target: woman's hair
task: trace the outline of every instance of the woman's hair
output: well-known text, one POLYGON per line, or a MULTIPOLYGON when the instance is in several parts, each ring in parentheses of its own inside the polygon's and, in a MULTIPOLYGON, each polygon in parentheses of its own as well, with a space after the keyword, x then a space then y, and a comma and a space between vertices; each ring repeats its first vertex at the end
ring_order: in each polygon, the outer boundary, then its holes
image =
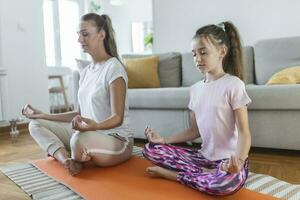
POLYGON ((223 68, 225 72, 236 76, 243 80, 243 60, 242 49, 239 34, 236 28, 232 23, 227 21, 222 23, 218 25, 209 25, 202 27, 196 31, 196 32, 193 38, 194 39, 201 37, 205 37, 210 39, 213 44, 217 47, 224 45, 228 48, 227 53, 224 58, 223 61, 223 68))
POLYGON ((104 47, 106 51, 110 56, 115 57, 119 60, 120 60, 117 49, 117 47, 115 39, 115 32, 112 26, 112 24, 111 20, 109 16, 104 14, 103 15, 99 15, 94 13, 90 13, 86 14, 81 17, 81 21, 93 21, 94 23, 97 28, 98 32, 102 30, 106 31, 105 32, 104 45, 104 47))

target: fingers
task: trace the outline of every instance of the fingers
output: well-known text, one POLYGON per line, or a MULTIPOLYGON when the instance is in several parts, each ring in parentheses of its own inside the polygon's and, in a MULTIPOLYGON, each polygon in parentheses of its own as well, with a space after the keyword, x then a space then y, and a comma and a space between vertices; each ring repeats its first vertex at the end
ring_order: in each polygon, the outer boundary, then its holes
POLYGON ((222 161, 221 168, 222 171, 228 172, 229 164, 229 160, 224 160, 226 161, 222 161))
POLYGON ((145 128, 144 133, 145 137, 149 140, 149 138, 151 134, 151 130, 149 126, 145 126, 147 127, 145 128))
POLYGON ((26 116, 28 118, 33 118, 33 116, 32 115, 36 113, 34 111, 30 104, 26 104, 22 109, 22 115, 26 116))
POLYGON ((21 112, 24 116, 25 114, 25 110, 28 104, 24 104, 26 105, 22 108, 21 112))
POLYGON ((231 156, 231 162, 233 167, 238 168, 238 160, 236 156, 231 156))
POLYGON ((76 115, 72 120, 71 125, 72 123, 72 128, 76 130, 78 130, 79 126, 80 121, 81 123, 80 115, 76 115))
POLYGON ((79 131, 85 131, 90 130, 88 126, 89 126, 89 123, 93 122, 93 120, 86 118, 83 117, 79 115, 78 115, 74 117, 71 122, 72 128, 79 131))
POLYGON ((240 166, 239 168, 238 160, 236 156, 232 156, 222 164, 222 170, 230 173, 236 173, 240 171, 240 166))

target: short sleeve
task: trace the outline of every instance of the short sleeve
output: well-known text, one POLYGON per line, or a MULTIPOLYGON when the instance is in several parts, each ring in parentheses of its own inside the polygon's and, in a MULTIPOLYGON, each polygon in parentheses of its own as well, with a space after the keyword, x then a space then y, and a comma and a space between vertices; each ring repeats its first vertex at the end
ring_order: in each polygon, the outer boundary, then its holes
POLYGON ((194 103, 193 96, 192 90, 193 92, 193 87, 190 87, 189 94, 189 101, 188 108, 191 110, 193 110, 194 106, 193 107, 194 103))
POLYGON ((230 92, 230 103, 233 110, 235 110, 244 106, 248 106, 251 102, 251 100, 248 95, 246 91, 244 82, 243 82, 240 80, 233 82, 230 92))
POLYGON ((124 80, 126 84, 127 87, 128 85, 128 79, 126 71, 122 64, 116 59, 111 64, 111 66, 109 66, 109 70, 108 70, 106 78, 108 85, 111 85, 112 82, 118 78, 122 77, 124 80))
POLYGON ((89 67, 91 66, 89 65, 87 66, 83 69, 84 70, 79 71, 79 86, 83 84, 82 83, 85 78, 85 76, 89 67))

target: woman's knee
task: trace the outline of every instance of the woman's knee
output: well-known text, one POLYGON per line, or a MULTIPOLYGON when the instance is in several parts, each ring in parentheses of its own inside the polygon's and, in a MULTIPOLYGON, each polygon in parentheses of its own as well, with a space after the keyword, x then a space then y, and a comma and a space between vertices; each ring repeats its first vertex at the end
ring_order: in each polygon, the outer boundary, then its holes
POLYGON ((41 120, 37 119, 32 119, 34 120, 31 120, 28 126, 28 129, 31 136, 35 136, 33 135, 38 134, 37 131, 38 131, 37 128, 38 130, 41 126, 41 120))
POLYGON ((112 166, 117 165, 128 160, 131 156, 131 153, 128 152, 127 154, 126 152, 121 155, 114 155, 104 154, 96 155, 92 155, 93 161, 96 166, 103 167, 108 167, 112 166))
POLYGON ((83 139, 84 135, 83 134, 79 132, 75 132, 72 136, 70 140, 70 145, 72 157, 74 159, 77 161, 82 161, 84 152, 84 143, 83 139))
POLYGON ((75 149, 82 148, 83 144, 83 134, 82 134, 79 132, 75 132, 72 136, 70 140, 70 146, 72 150, 75 149))

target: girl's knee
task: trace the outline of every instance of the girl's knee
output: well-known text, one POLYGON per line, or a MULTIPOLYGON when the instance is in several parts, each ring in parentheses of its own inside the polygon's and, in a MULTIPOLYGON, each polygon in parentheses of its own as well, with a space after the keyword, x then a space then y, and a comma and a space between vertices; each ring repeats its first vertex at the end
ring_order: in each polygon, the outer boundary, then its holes
POLYGON ((233 175, 235 176, 231 178, 227 176, 210 176, 207 174, 204 176, 200 175, 198 176, 194 174, 193 175, 184 173, 185 172, 180 172, 178 175, 177 180, 183 184, 187 186, 191 187, 200 191, 211 195, 222 196, 230 195, 238 191, 243 185, 245 181, 244 178, 238 175, 233 175))
POLYGON ((147 158, 152 155, 151 154, 151 153, 155 146, 155 144, 149 143, 147 143, 144 147, 142 151, 143 156, 147 158))

